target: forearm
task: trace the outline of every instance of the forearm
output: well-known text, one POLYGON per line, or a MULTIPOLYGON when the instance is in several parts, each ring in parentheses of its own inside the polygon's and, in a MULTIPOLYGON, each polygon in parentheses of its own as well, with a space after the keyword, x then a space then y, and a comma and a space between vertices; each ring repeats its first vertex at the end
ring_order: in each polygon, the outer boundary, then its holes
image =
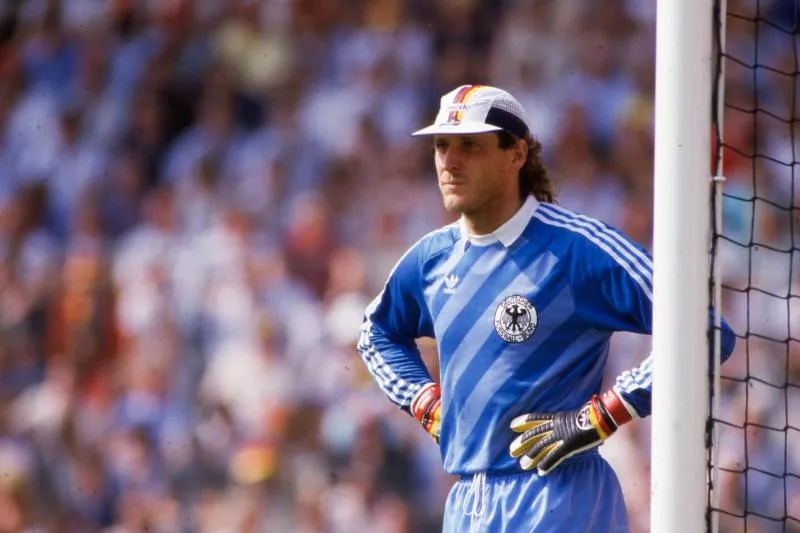
POLYGON ((410 413, 411 403, 423 387, 433 382, 429 372, 422 359, 415 345, 408 345, 392 340, 376 325, 367 319, 362 326, 358 347, 358 351, 365 365, 375 381, 381 389, 391 401, 410 413))
MULTIPOLYGON (((644 417, 651 415, 653 357, 651 353, 637 368, 623 372, 616 380, 614 388, 626 405, 633 416, 644 417)), ((721 322, 720 355, 723 363, 730 357, 735 346, 736 338, 734 332, 723 318, 721 322)), ((713 360, 710 356, 714 354, 713 343, 713 336, 710 344, 709 363, 712 364, 713 360)), ((713 319, 713 309, 709 317, 713 319)))
POLYGON ((632 417, 647 417, 651 412, 652 388, 652 353, 645 358, 645 359, 638 367, 625 371, 617 377, 612 390, 616 392, 619 397, 632 417))

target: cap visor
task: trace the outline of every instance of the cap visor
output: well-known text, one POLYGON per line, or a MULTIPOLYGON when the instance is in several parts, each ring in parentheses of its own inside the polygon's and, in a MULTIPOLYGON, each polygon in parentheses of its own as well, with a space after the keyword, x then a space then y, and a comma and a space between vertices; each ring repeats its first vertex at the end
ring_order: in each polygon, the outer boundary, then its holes
POLYGON ((441 135, 468 134, 473 134, 493 132, 502 130, 502 128, 481 122, 468 122, 462 121, 462 122, 451 124, 453 123, 437 124, 431 125, 416 131, 411 134, 413 136, 441 135))

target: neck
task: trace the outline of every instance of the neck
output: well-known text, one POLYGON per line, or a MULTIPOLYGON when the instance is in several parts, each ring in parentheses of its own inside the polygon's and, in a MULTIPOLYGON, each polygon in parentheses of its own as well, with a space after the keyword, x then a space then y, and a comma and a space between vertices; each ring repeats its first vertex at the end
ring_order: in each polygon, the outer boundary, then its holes
POLYGON ((462 213, 461 217, 464 225, 469 234, 477 236, 487 235, 495 231, 511 218, 523 205, 524 200, 515 195, 513 200, 503 198, 499 198, 492 202, 488 203, 475 212, 467 213, 462 213))

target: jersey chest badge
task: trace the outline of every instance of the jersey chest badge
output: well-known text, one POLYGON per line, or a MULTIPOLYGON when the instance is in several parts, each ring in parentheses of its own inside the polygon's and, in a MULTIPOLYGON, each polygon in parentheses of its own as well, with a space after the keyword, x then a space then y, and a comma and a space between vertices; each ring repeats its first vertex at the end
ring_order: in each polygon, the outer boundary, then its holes
POLYGON ((538 317, 536 310, 531 302, 523 296, 519 295, 512 295, 502 300, 495 311, 494 320, 495 329, 501 338, 510 343, 517 343, 522 342, 530 338, 536 329, 538 317))

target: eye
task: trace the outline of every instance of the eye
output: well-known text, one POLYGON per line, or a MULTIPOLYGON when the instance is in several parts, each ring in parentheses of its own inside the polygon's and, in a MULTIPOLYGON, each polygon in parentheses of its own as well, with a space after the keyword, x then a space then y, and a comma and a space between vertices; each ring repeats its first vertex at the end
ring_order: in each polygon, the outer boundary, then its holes
POLYGON ((448 145, 446 141, 442 140, 438 140, 434 141, 434 147, 435 151, 440 152, 442 152, 446 150, 448 145))
POLYGON ((462 140, 462 146, 465 150, 472 151, 476 150, 479 146, 473 139, 469 138, 466 138, 462 140))

